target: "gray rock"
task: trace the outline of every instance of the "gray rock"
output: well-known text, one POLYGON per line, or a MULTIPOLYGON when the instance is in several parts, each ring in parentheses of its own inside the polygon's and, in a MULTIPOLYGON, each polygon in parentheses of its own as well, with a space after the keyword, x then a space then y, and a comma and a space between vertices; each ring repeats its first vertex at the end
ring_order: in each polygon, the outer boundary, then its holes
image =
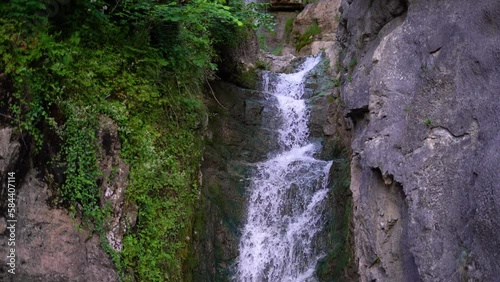
POLYGON ((497 233, 500 228, 500 106, 498 92, 500 88, 500 31, 500 4, 495 0, 471 1, 374 1, 371 5, 366 1, 343 1, 341 23, 338 39, 345 46, 344 66, 355 57, 358 63, 352 72, 352 82, 345 81, 342 91, 342 98, 345 103, 345 115, 354 121, 352 146, 353 150, 351 189, 353 193, 356 254, 362 281, 496 281, 500 273, 500 238, 497 233))

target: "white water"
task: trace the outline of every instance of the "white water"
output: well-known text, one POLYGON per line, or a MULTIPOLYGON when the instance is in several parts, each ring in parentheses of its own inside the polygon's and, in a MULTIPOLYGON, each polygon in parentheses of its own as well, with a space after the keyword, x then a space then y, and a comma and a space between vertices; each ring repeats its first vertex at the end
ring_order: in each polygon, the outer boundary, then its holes
POLYGON ((320 57, 313 57, 307 59, 295 74, 278 74, 274 76, 268 72, 263 74, 264 90, 277 98, 281 125, 278 129, 280 149, 275 156, 257 165, 257 172, 251 180, 249 204, 246 221, 239 247, 240 254, 237 264, 236 280, 246 282, 315 281, 314 272, 317 262, 323 255, 313 243, 323 224, 321 217, 327 193, 327 175, 332 163, 315 159, 313 155, 319 147, 309 142, 307 123, 309 116, 305 101, 302 97, 304 93, 304 77, 319 63, 320 57))

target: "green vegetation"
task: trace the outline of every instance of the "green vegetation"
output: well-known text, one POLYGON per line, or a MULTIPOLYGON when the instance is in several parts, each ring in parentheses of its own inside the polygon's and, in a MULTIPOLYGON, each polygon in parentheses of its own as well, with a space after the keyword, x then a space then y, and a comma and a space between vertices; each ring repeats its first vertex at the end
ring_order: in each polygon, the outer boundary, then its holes
POLYGON ((354 59, 353 57, 349 63, 347 68, 349 73, 352 73, 357 64, 357 59, 355 56, 354 59))
POLYGON ((235 44, 246 31, 256 23, 266 24, 267 16, 256 13, 240 2, 228 4, 224 1, 196 0, 178 2, 146 0, 134 1, 51 1, 57 5, 57 9, 46 9, 44 0, 15 0, 0 4, 0 74, 12 82, 14 91, 9 99, 10 109, 7 115, 15 126, 32 137, 35 150, 39 152, 45 142, 55 142, 58 150, 50 155, 50 165, 64 170, 64 182, 54 187, 54 192, 62 204, 84 220, 85 227, 102 234, 107 211, 100 203, 100 190, 97 180, 101 174, 98 169, 97 154, 100 150, 96 135, 99 116, 109 116, 117 123, 122 146, 121 155, 131 165, 130 182, 125 200, 138 206, 138 218, 136 228, 124 237, 124 250, 118 254, 110 251, 124 281, 179 281, 183 279, 181 271, 187 255, 186 236, 192 228, 191 224, 198 193, 197 180, 202 147, 200 129, 205 110, 202 101, 203 86, 216 70, 217 55, 216 44, 235 44))
POLYGON ((305 46, 313 42, 314 40, 314 36, 320 33, 321 31, 317 21, 314 21, 312 25, 307 28, 304 32, 304 33, 299 36, 295 45, 296 50, 299 51, 305 46))
POLYGON ((290 17, 286 19, 285 24, 284 32, 285 38, 285 42, 287 42, 288 43, 290 41, 292 32, 293 31, 293 27, 295 19, 294 17, 290 17))
POLYGON ((282 45, 278 45, 278 46, 271 50, 270 49, 270 53, 276 56, 281 56, 282 54, 283 47, 282 45))
POLYGON ((431 127, 435 124, 433 122, 430 118, 426 118, 426 119, 422 121, 422 124, 427 125, 425 126, 431 127))

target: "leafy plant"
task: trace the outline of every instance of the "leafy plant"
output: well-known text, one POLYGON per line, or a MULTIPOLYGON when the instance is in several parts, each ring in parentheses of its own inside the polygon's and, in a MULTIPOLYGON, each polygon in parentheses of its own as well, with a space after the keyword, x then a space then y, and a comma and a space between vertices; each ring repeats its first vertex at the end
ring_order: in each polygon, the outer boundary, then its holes
POLYGON ((352 72, 356 66, 357 64, 357 58, 355 57, 353 58, 352 58, 348 65, 348 72, 352 73, 352 72))
POLYGON ((435 124, 434 123, 430 118, 427 118, 423 120, 422 123, 427 126, 430 127, 431 127, 435 124))
POLYGON ((117 253, 103 243, 120 270, 123 280, 132 279, 139 281, 182 281, 182 269, 187 257, 186 236, 191 229, 193 211, 198 195, 198 172, 202 146, 200 129, 204 115, 203 96, 203 85, 216 69, 217 56, 216 43, 238 41, 243 31, 262 25, 272 26, 269 15, 263 14, 236 1, 230 5, 220 1, 196 0, 187 2, 142 0, 136 1, 124 0, 110 5, 105 1, 74 1, 69 8, 52 17, 43 12, 47 7, 42 0, 15 0, 8 3, 0 3, 0 70, 14 82, 14 92, 9 114, 13 117, 13 125, 32 136, 38 149, 46 142, 56 142, 52 148, 61 148, 50 155, 52 165, 63 171, 63 182, 53 186, 58 199, 76 216, 81 217, 87 228, 102 234, 109 208, 101 205, 97 154, 100 150, 96 135, 100 115, 107 115, 117 123, 122 148, 121 155, 130 165, 130 184, 126 192, 126 202, 138 205, 137 228, 125 235, 123 252, 117 253), (39 19, 30 23, 29 18, 39 19))

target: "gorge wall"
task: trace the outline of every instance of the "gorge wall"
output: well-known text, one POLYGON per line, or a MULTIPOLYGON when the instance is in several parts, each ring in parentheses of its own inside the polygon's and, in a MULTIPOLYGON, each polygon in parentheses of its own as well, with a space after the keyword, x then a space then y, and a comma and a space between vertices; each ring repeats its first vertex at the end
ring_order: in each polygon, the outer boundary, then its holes
POLYGON ((500 229, 500 153, 500 106, 498 102, 500 85, 500 4, 496 1, 419 1, 415 0, 365 1, 344 1, 341 5, 340 25, 337 37, 340 48, 339 65, 354 67, 342 74, 343 82, 341 94, 346 118, 353 121, 352 133, 351 188, 353 194, 355 247, 361 281, 498 281, 500 272, 500 239, 497 234, 500 229))
MULTIPOLYGON (((495 0, 466 1, 396 0, 323 0, 307 5, 294 1, 281 1, 271 10, 279 15, 280 23, 274 39, 266 38, 268 47, 280 51, 273 55, 258 55, 255 37, 251 46, 244 42, 227 57, 223 56, 219 74, 223 81, 211 81, 205 90, 208 120, 195 126, 204 137, 205 145, 200 177, 202 185, 192 226, 191 222, 180 240, 190 246, 176 253, 187 257, 183 270, 185 281, 231 281, 246 207, 245 191, 253 166, 278 146, 275 134, 266 126, 272 122, 273 98, 258 90, 257 68, 288 72, 302 60, 296 57, 325 52, 322 65, 306 79, 307 105, 311 110, 309 125, 312 137, 322 139, 323 149, 318 158, 333 161, 330 176, 326 226, 318 241, 328 252, 317 265, 316 275, 320 281, 499 281, 500 273, 500 102, 500 4, 495 0)), ((0 121, 0 213, 0 251, 7 254, 6 189, 7 172, 16 171, 20 227, 17 231, 19 276, 7 276, 5 263, 0 268, 0 281, 119 281, 119 275, 110 257, 101 247, 99 235, 76 229, 80 222, 53 197, 51 184, 62 181, 63 172, 45 165, 34 157, 29 137, 18 132, 3 117, 0 121)), ((99 170, 104 173, 98 180, 101 205, 108 203, 112 216, 106 228, 111 247, 120 251, 122 236, 136 227, 138 207, 124 200, 124 190, 129 184, 129 167, 121 157, 117 123, 101 115, 97 132, 99 170)), ((41 158, 57 149, 54 142, 45 140, 41 158)), ((0 93, 7 98, 7 81, 0 76, 0 93)))
MULTIPOLYGON (((500 229, 499 197, 500 143, 500 107, 498 103, 500 47, 500 4, 494 1, 421 1, 390 0, 386 1, 326 0, 306 5, 301 13, 294 15, 293 26, 288 37, 284 15, 280 19, 282 31, 275 33, 287 42, 282 50, 282 56, 315 54, 323 48, 330 59, 333 76, 332 94, 338 95, 343 119, 335 110, 327 113, 335 134, 352 148, 350 188, 353 194, 353 218, 356 260, 360 281, 497 281, 500 274, 500 241, 497 234, 500 229), (305 45, 295 49, 303 34, 310 35, 305 45), (308 28, 315 24, 320 27, 316 33, 307 33, 308 28), (329 39, 336 34, 334 42, 329 39)), ((348 197, 335 204, 349 203, 348 197)), ((280 46, 272 41, 271 47, 280 46)))
MULTIPOLYGON (((269 153, 278 150, 278 132, 275 128, 280 121, 276 116, 278 111, 276 98, 268 93, 262 91, 257 80, 254 89, 239 87, 238 79, 232 83, 217 81, 211 83, 212 94, 207 95, 208 110, 208 124, 205 138, 206 146, 202 166, 203 186, 195 233, 193 249, 196 262, 193 277, 194 281, 233 281, 235 272, 234 268, 239 254, 238 247, 247 209, 249 183, 258 163, 266 159, 269 153)), ((338 94, 329 87, 331 78, 328 73, 328 61, 324 56, 321 62, 305 79, 305 97, 311 112, 309 123, 311 138, 322 140, 323 148, 317 157, 326 160, 334 160, 330 174, 329 194, 324 215, 327 227, 318 235, 318 243, 325 248, 327 256, 318 263, 318 271, 322 281, 330 281, 334 272, 337 277, 348 277, 355 276, 352 266, 353 258, 349 234, 350 201, 343 201, 351 196, 348 187, 348 151, 335 132, 342 127, 336 127, 339 109, 338 103, 332 102, 338 100, 338 94)), ((277 71, 288 72, 303 62, 303 58, 290 59, 284 63, 276 57, 276 61, 268 61, 277 71)))
POLYGON ((21 134, 13 128, 0 124, 0 174, 2 182, 1 196, 2 202, 0 207, 4 216, 0 217, 0 251, 5 255, 12 246, 8 244, 11 235, 7 214, 7 177, 10 172, 15 172, 16 208, 20 211, 16 215, 15 245, 16 249, 16 267, 14 276, 8 272, 7 264, 3 263, 0 268, 0 281, 118 281, 118 276, 113 262, 101 247, 99 236, 85 230, 78 230, 80 220, 69 215, 67 210, 55 207, 54 196, 50 187, 50 181, 45 180, 40 177, 40 166, 35 166, 36 159, 32 159, 27 145, 31 139, 25 134, 21 134))

